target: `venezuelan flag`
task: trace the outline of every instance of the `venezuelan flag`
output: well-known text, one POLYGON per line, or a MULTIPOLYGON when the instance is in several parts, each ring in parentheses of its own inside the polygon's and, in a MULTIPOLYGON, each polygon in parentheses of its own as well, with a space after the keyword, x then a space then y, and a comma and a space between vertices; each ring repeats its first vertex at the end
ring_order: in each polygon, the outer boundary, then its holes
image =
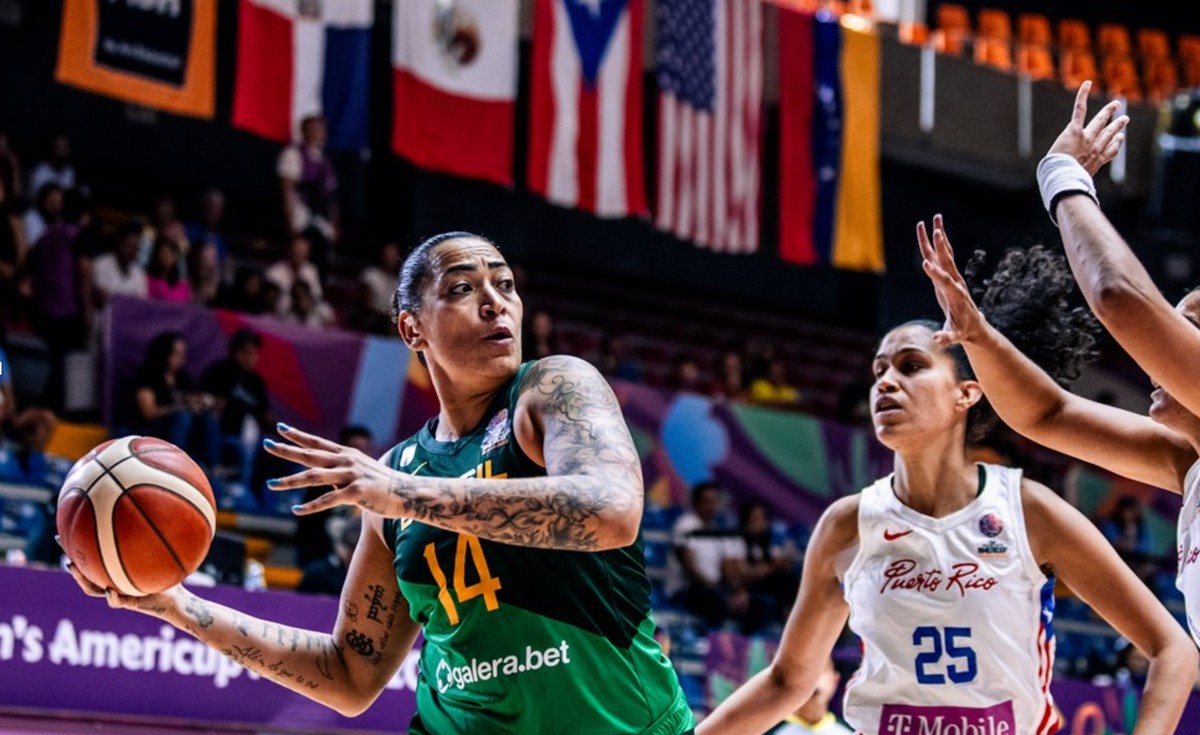
POLYGON ((815 15, 781 8, 779 17, 780 77, 780 250, 782 259, 801 264, 825 263, 839 268, 880 272, 884 270, 879 162, 879 81, 880 49, 878 35, 851 15, 841 19, 823 11, 815 15))

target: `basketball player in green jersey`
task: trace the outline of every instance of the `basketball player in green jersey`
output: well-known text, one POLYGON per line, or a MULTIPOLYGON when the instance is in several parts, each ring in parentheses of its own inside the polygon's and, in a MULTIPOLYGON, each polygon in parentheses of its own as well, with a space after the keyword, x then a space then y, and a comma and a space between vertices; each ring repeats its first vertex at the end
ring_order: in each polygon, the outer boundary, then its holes
MULTIPOLYGON (((310 468, 269 484, 276 489, 329 485, 333 490, 295 510, 301 515, 351 503, 364 509, 365 529, 353 557, 333 634, 319 634, 263 622, 199 598, 181 587, 141 599, 108 594, 110 604, 154 613, 264 676, 348 715, 360 712, 372 703, 407 655, 419 630, 425 634, 411 733, 536 733, 681 735, 695 726, 670 663, 654 639, 639 526, 644 496, 639 461, 613 392, 593 366, 563 355, 521 364, 522 305, 509 268, 492 242, 467 233, 450 233, 429 239, 411 254, 402 268, 396 299, 399 334, 426 364, 440 403, 440 413, 419 432, 377 461, 359 452, 295 429, 279 427, 288 443, 267 442, 268 451, 310 468)), ((91 594, 105 594, 77 576, 91 594)))

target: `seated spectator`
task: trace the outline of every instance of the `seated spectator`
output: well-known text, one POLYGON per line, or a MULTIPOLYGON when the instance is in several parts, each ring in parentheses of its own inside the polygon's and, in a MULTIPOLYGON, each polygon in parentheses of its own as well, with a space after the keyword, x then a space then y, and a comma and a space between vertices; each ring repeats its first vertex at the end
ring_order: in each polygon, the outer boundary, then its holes
POLYGON ((92 270, 94 299, 97 307, 103 307, 111 296, 120 295, 144 298, 148 295, 147 275, 137 260, 142 225, 135 221, 130 221, 121 226, 117 233, 112 251, 99 256, 95 259, 92 270))
POLYGON ((740 399, 746 396, 746 384, 742 356, 738 351, 730 349, 723 353, 716 367, 717 378, 712 391, 713 395, 730 399, 740 399))
MULTIPOLYGON (((337 196, 338 184, 333 163, 325 154, 326 136, 326 122, 320 115, 309 115, 300 122, 301 141, 283 149, 278 161, 277 173, 280 180, 285 220, 290 236, 304 236, 311 246, 313 260, 323 268, 328 266, 332 259, 332 250, 340 238, 340 223, 337 196)), ((286 292, 291 284, 280 284, 286 292)))
POLYGON ((290 297, 291 310, 284 315, 283 320, 311 328, 322 329, 334 326, 336 319, 332 308, 327 302, 316 300, 307 282, 300 280, 293 282, 290 297))
POLYGON ((776 544, 773 524, 766 505, 759 501, 751 501, 742 505, 739 515, 739 528, 746 547, 746 562, 743 572, 743 581, 751 595, 762 595, 769 599, 774 610, 780 614, 779 623, 786 617, 795 600, 799 585, 799 576, 797 572, 798 554, 790 539, 776 544))
POLYGON ((145 359, 136 379, 135 400, 137 411, 135 431, 171 442, 185 451, 204 469, 217 490, 217 476, 215 472, 219 462, 220 432, 214 396, 197 388, 186 369, 187 345, 180 333, 168 332, 157 336, 149 343, 145 359))
MULTIPOLYGON (((185 267, 184 261, 190 249, 190 245, 184 225, 178 218, 174 199, 163 196, 156 201, 154 211, 143 231, 139 260, 149 272, 155 249, 160 239, 165 239, 174 244, 181 262, 181 268, 185 267)), ((186 278, 186 272, 181 273, 186 278)))
POLYGON ((17 156, 6 133, 0 131, 0 184, 14 201, 21 199, 24 193, 21 175, 21 167, 17 156))
POLYGON ((785 407, 796 407, 800 402, 801 397, 798 390, 787 381, 786 366, 782 359, 774 358, 769 363, 766 375, 755 380, 751 384, 749 392, 749 399, 757 403, 785 407))
POLYGON ((223 220, 225 203, 224 194, 218 189, 209 189, 202 194, 200 205, 200 218, 186 226, 185 233, 190 245, 190 249, 196 249, 210 244, 215 250, 219 283, 229 283, 232 279, 232 260, 229 254, 229 246, 223 231, 223 220))
POLYGON ((63 190, 75 188, 77 184, 75 170, 70 160, 71 154, 71 148, 69 138, 64 134, 56 132, 50 140, 48 158, 34 166, 29 176, 29 191, 34 192, 40 192, 47 184, 53 184, 63 190))
POLYGON ((254 483, 256 465, 262 452, 261 440, 274 426, 267 384, 257 369, 262 342, 261 336, 252 330, 242 328, 234 332, 230 339, 228 357, 213 364, 204 374, 201 381, 202 389, 214 397, 223 448, 232 452, 234 469, 226 484, 226 499, 240 510, 251 510, 258 506, 253 494, 257 489, 254 483))
POLYGON ((161 236, 155 242, 147 272, 147 293, 150 299, 180 303, 188 303, 191 299, 191 288, 183 273, 183 268, 180 262, 180 254, 177 243, 169 237, 161 236))
POLYGON ((192 300, 196 303, 205 306, 215 306, 221 285, 221 276, 219 259, 216 247, 210 242, 204 242, 192 247, 189 252, 187 269, 192 300))
POLYGON ((291 311, 291 296, 293 284, 298 281, 306 282, 314 298, 318 301, 323 301, 320 273, 310 259, 310 240, 304 236, 294 236, 289 243, 286 257, 272 264, 265 272, 266 279, 279 287, 282 295, 276 313, 281 316, 291 311))
POLYGON ((754 632, 768 622, 773 612, 761 596, 751 595, 744 583, 746 556, 745 542, 737 531, 723 528, 717 523, 721 489, 714 482, 703 482, 694 487, 692 493, 692 510, 680 517, 672 531, 676 564, 672 565, 667 592, 711 627, 736 619, 744 632, 754 632))
POLYGON ((672 372, 667 382, 667 386, 671 391, 688 393, 703 394, 710 392, 711 387, 709 383, 704 380, 698 363, 693 356, 686 354, 679 354, 673 359, 672 372))
POLYGON ((244 267, 238 269, 232 286, 220 295, 220 305, 225 308, 249 314, 260 314, 264 312, 263 295, 265 280, 259 269, 244 267))
POLYGON ((627 339, 621 334, 608 333, 602 341, 599 362, 599 367, 602 373, 608 377, 613 379, 639 383, 645 380, 645 370, 641 362, 629 352, 627 339))
POLYGON ((780 725, 769 731, 768 735, 852 735, 854 731, 842 724, 833 713, 829 711, 828 705, 838 688, 840 677, 831 659, 827 659, 812 696, 780 725))
POLYGON ((529 322, 528 328, 524 330, 525 336, 522 354, 524 360, 535 360, 562 353, 556 331, 553 317, 546 309, 537 309, 532 312, 529 322))
POLYGON ((34 204, 26 210, 23 218, 24 236, 30 248, 36 247, 42 237, 51 226, 62 221, 62 215, 65 190, 56 183, 50 182, 36 190, 36 198, 34 204))
POLYGON ((401 262, 399 247, 394 243, 388 242, 383 245, 380 251, 378 262, 365 269, 360 276, 361 283, 365 285, 371 309, 377 314, 389 319, 396 290, 401 262))
POLYGON ((334 596, 340 595, 346 580, 350 561, 361 534, 361 518, 357 516, 338 515, 328 516, 321 514, 326 520, 326 533, 332 541, 333 551, 324 557, 315 561, 304 567, 302 577, 296 589, 296 592, 334 596))
POLYGON ((262 313, 269 316, 279 317, 281 312, 281 307, 284 297, 283 289, 277 283, 268 280, 264 282, 262 289, 262 313))

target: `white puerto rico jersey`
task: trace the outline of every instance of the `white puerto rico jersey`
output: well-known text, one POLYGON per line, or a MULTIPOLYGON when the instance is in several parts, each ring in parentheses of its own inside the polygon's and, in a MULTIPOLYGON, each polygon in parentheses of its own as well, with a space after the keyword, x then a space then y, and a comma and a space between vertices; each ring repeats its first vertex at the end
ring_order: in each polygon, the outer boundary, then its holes
POLYGON ((1053 579, 1042 573, 1032 554, 1027 537, 1020 491, 1022 473, 1018 469, 980 464, 984 489, 972 503, 945 518, 931 518, 903 505, 894 495, 891 474, 862 491, 858 518, 859 547, 841 579, 850 611, 849 625, 863 642, 863 664, 847 684, 844 709, 846 721, 864 735, 1043 735, 1055 732, 1061 724, 1049 690, 1054 658, 1053 579))
POLYGON ((1183 497, 1177 528, 1178 544, 1178 567, 1176 585, 1185 598, 1185 606, 1188 628, 1195 642, 1200 646, 1200 514, 1200 460, 1190 467, 1185 477, 1183 497))

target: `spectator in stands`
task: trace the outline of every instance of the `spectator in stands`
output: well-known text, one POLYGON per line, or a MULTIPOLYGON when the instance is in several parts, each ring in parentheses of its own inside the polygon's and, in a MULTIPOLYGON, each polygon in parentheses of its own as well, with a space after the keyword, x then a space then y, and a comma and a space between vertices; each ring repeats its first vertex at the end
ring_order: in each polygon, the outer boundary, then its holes
POLYGON ((609 333, 602 339, 599 360, 599 368, 605 376, 614 379, 639 383, 645 380, 645 369, 641 362, 629 352, 627 340, 623 334, 609 333))
POLYGON ((276 310, 277 315, 283 316, 291 311, 291 294, 293 284, 297 281, 303 281, 307 283, 315 299, 322 302, 323 296, 320 273, 310 258, 311 248, 309 237, 302 235, 295 235, 290 239, 286 257, 272 264, 265 272, 266 279, 278 286, 282 294, 276 310))
POLYGON ((155 241, 147 271, 147 290, 148 298, 185 304, 191 300, 191 287, 184 275, 177 242, 166 236, 160 236, 155 241))
POLYGON ((232 276, 232 261, 229 256, 229 248, 227 239, 223 231, 223 223, 225 200, 223 192, 216 188, 206 190, 202 195, 200 203, 200 218, 186 226, 185 233, 191 249, 199 249, 209 244, 214 248, 218 267, 218 276, 221 283, 228 283, 232 276))
MULTIPOLYGON (((185 258, 191 247, 184 226, 177 216, 176 205, 172 198, 164 196, 156 200, 152 216, 145 223, 139 255, 139 260, 146 269, 150 269, 154 249, 159 239, 164 238, 175 244, 180 259, 185 258)), ((186 278, 186 272, 181 273, 186 278)))
POLYGON ((274 317, 279 317, 281 307, 284 297, 284 293, 278 283, 270 280, 266 280, 263 285, 262 294, 262 313, 274 317))
POLYGON ((746 550, 744 541, 736 530, 722 528, 718 523, 718 512, 721 500, 721 487, 713 482, 702 482, 692 489, 692 510, 680 517, 672 531, 674 550, 678 566, 672 575, 671 584, 667 592, 681 602, 692 613, 702 618, 708 626, 715 627, 729 620, 737 620, 745 632, 756 630, 766 622, 770 612, 760 597, 752 597, 744 585, 746 550))
POLYGON ((217 490, 215 470, 218 466, 220 443, 220 427, 216 409, 216 399, 212 394, 198 389, 187 371, 187 344, 178 332, 166 332, 155 337, 148 346, 145 359, 137 377, 135 394, 138 422, 136 430, 146 435, 166 440, 187 451, 204 469, 217 490))
POLYGON ((682 352, 674 358, 671 375, 668 380, 667 386, 671 391, 702 394, 710 391, 710 385, 703 379, 699 364, 693 356, 682 352))
POLYGON ((0 175, 0 324, 6 323, 10 308, 16 295, 18 272, 24 261, 26 249, 23 224, 16 211, 14 199, 9 192, 9 185, 0 175))
POLYGON ((324 118, 319 115, 310 115, 300 122, 301 141, 284 149, 279 158, 277 172, 280 179, 285 220, 291 236, 305 236, 311 244, 315 261, 323 267, 327 266, 332 256, 332 249, 339 239, 340 224, 337 197, 338 184, 333 163, 325 154, 326 126, 324 118))
POLYGON ((736 350, 730 349, 722 354, 717 366, 717 379, 714 389, 714 395, 730 399, 739 399, 745 397, 746 391, 745 373, 741 353, 736 350))
POLYGON ((257 268, 238 268, 232 287, 221 295, 220 304, 225 308, 250 314, 262 314, 264 309, 263 296, 265 281, 263 275, 257 268))
POLYGON ((24 233, 26 241, 30 248, 35 247, 49 228, 53 225, 61 222, 64 202, 64 189, 55 183, 51 182, 36 190, 36 199, 33 206, 27 209, 23 217, 24 233))
POLYGON ((800 392, 787 381, 786 367, 785 362, 779 358, 774 358, 769 362, 766 375, 755 380, 751 384, 749 392, 749 399, 757 403, 782 407, 795 407, 799 405, 801 398, 800 392))
POLYGON ((51 367, 45 399, 52 410, 61 411, 63 399, 63 360, 66 354, 83 346, 91 328, 93 306, 91 260, 79 251, 78 237, 87 221, 86 202, 80 197, 71 197, 63 213, 63 221, 51 226, 28 255, 31 296, 31 319, 35 330, 49 348, 51 367))
POLYGON ((524 341, 522 354, 524 359, 531 360, 537 360, 548 356, 562 353, 556 331, 553 316, 546 309, 535 309, 529 319, 529 326, 523 331, 526 336, 524 341))
POLYGON ((796 571, 798 556, 795 546, 788 538, 777 542, 774 532, 773 523, 766 505, 759 501, 750 501, 742 505, 739 512, 739 528, 746 547, 743 579, 750 595, 763 595, 768 599, 774 611, 786 617, 796 597, 799 585, 799 576, 796 571))
POLYGON ((70 160, 71 151, 69 138, 65 134, 57 133, 51 138, 48 159, 37 164, 31 172, 29 179, 29 191, 40 193, 47 184, 53 184, 61 190, 67 190, 76 187, 76 172, 70 160))
POLYGON ((333 551, 303 568, 303 577, 296 588, 296 592, 336 596, 341 594, 348 572, 349 564, 361 533, 361 518, 357 516, 339 515, 328 516, 324 514, 316 516, 325 520, 326 533, 332 541, 333 551))
POLYGON ((266 382, 257 369, 262 343, 261 335, 243 327, 230 336, 228 357, 213 364, 201 378, 202 389, 213 396, 218 417, 222 448, 233 457, 233 470, 226 485, 226 498, 229 504, 241 510, 251 510, 258 505, 253 496, 258 487, 254 484, 255 470, 262 453, 260 441, 274 424, 266 382))
POLYGON ((21 171, 19 160, 11 145, 8 135, 0 131, 0 184, 14 201, 21 199, 24 191, 22 184, 21 171))
POLYGON ((187 268, 192 301, 203 306, 213 306, 216 302, 221 288, 221 269, 217 247, 212 242, 203 242, 192 246, 189 252, 187 268))
POLYGON ((326 302, 315 297, 309 284, 303 280, 296 280, 292 285, 289 301, 291 305, 290 311, 283 316, 284 320, 312 328, 323 329, 335 326, 335 315, 331 306, 326 302))
POLYGON ((389 319, 396 289, 401 261, 399 246, 389 241, 383 245, 380 251, 378 262, 365 269, 360 276, 360 281, 366 288, 371 309, 377 314, 389 319))
POLYGON ((94 288, 93 293, 97 308, 102 308, 112 295, 121 295, 145 298, 148 294, 147 275, 137 260, 142 225, 136 221, 129 221, 122 225, 117 233, 112 251, 99 256, 94 262, 92 271, 94 288))
POLYGON ((1143 515, 1143 505, 1140 499, 1131 495, 1123 495, 1117 500, 1108 516, 1100 525, 1100 530, 1123 558, 1144 561, 1151 552, 1150 537, 1143 515))
MULTIPOLYGON (((330 537, 326 533, 326 523, 329 513, 296 516, 296 552, 298 565, 304 567, 323 558, 334 551, 330 537)), ((354 448, 369 456, 378 456, 371 431, 362 425, 347 425, 340 430, 338 440, 340 444, 354 448)), ((303 502, 310 502, 331 489, 327 486, 306 488, 303 495, 303 502)), ((342 507, 329 511, 334 514, 357 513, 357 508, 342 507)))
POLYGON ((825 668, 819 676, 813 695, 780 725, 769 731, 768 735, 852 735, 854 731, 843 724, 829 710, 828 705, 838 688, 840 677, 833 663, 832 659, 828 659, 825 668))

